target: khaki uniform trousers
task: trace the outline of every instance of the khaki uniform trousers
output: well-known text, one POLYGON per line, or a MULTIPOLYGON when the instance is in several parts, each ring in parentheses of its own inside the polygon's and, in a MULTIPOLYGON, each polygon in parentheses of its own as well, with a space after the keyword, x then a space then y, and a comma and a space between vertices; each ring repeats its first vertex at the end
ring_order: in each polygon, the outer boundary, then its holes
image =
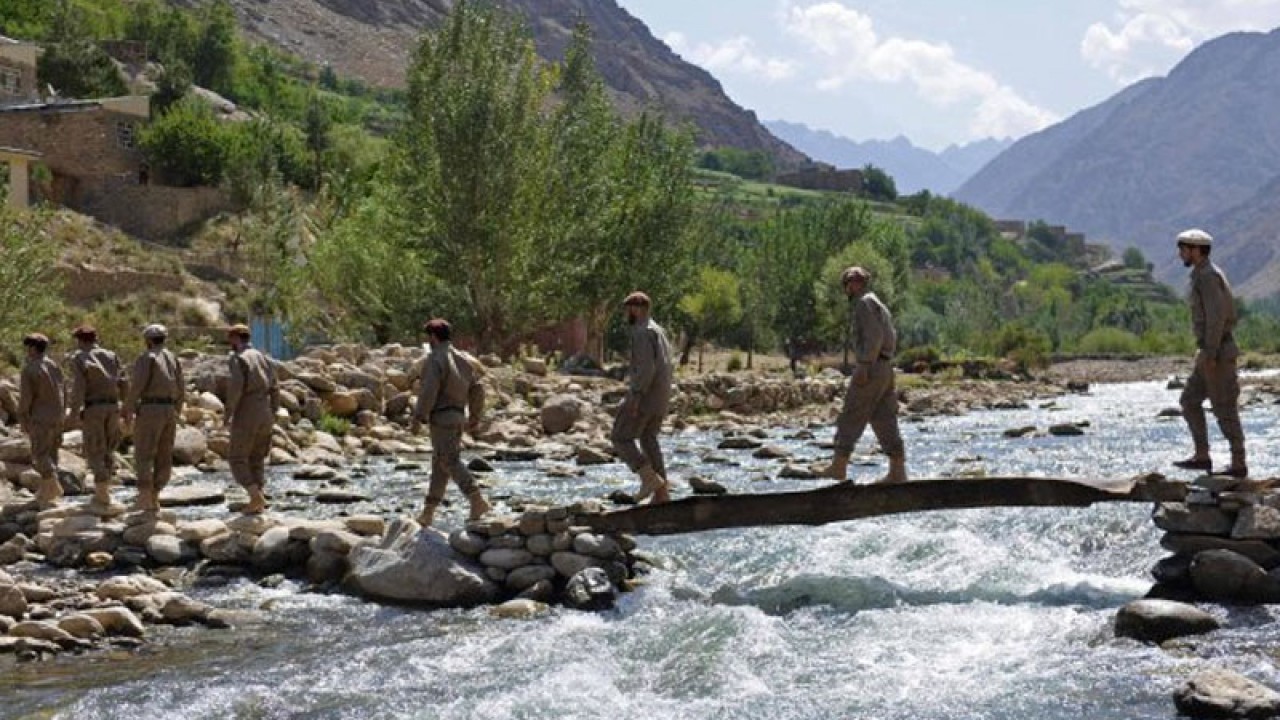
POLYGON ((86 406, 82 413, 82 428, 85 458, 94 476, 95 483, 109 483, 112 479, 115 467, 114 454, 121 441, 120 413, 118 404, 109 403, 86 406))
POLYGON ((231 424, 229 455, 228 460, 234 480, 245 489, 265 487, 265 461, 271 449, 275 416, 271 409, 270 402, 264 397, 245 398, 237 409, 231 424))
POLYGON ((1236 359, 1216 361, 1214 372, 1206 373, 1198 363, 1184 387, 1180 400, 1180 404, 1197 453, 1207 455, 1209 448, 1206 417, 1203 406, 1204 401, 1208 399, 1222 434, 1228 440, 1233 458, 1243 460, 1245 456, 1244 436, 1238 408, 1239 388, 1236 359))
POLYGON ((664 397, 660 402, 640 403, 638 412, 631 413, 630 400, 623 404, 615 418, 610 437, 614 450, 633 472, 639 472, 644 466, 651 466, 658 475, 666 479, 665 463, 658 438, 667 410, 667 401, 664 397))
POLYGON ((426 505, 438 505, 443 499, 451 477, 464 496, 469 496, 478 489, 473 476, 461 459, 463 422, 441 422, 433 420, 430 425, 430 435, 432 446, 432 468, 426 500, 426 505))
POLYGON ((850 455, 869 423, 886 456, 903 457, 905 452, 897 421, 898 405, 894 372, 889 360, 881 359, 870 365, 867 383, 858 386, 851 379, 836 425, 834 449, 837 454, 850 455))
POLYGON ((171 404, 141 404, 134 422, 133 436, 138 492, 143 493, 158 493, 166 487, 172 474, 174 440, 176 433, 176 408, 171 404))
POLYGON ((39 473, 42 478, 56 478, 57 473, 58 453, 62 443, 62 437, 61 424, 57 422, 49 423, 31 420, 28 428, 33 468, 39 473))

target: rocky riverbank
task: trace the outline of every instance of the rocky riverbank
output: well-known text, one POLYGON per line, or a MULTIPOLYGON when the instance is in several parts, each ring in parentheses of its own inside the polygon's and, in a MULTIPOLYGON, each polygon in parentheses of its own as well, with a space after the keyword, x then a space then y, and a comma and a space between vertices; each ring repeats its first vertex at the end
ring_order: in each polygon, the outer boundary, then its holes
MULTIPOLYGON (((27 442, 12 425, 16 396, 12 383, 0 383, 0 490, 0 565, 7 566, 11 582, 0 582, 16 640, 0 646, 26 654, 87 647, 86 642, 130 642, 147 623, 200 623, 218 628, 230 620, 181 593, 244 574, 261 579, 289 574, 320 590, 342 589, 375 600, 431 606, 460 606, 516 600, 525 613, 545 601, 604 608, 617 590, 626 588, 640 567, 631 538, 598 535, 577 524, 574 517, 611 507, 593 498, 561 509, 508 501, 503 515, 444 534, 383 511, 320 520, 275 514, 257 517, 228 516, 220 506, 230 499, 223 485, 191 480, 203 473, 225 473, 228 439, 221 421, 228 376, 225 357, 184 353, 188 397, 174 453, 180 477, 160 497, 165 510, 157 514, 125 513, 122 505, 95 512, 73 500, 86 491, 86 472, 78 430, 68 430, 60 460, 64 488, 72 498, 59 507, 39 512, 27 504, 35 481, 27 442), (116 623, 128 636, 75 619, 68 621, 74 642, 59 634, 62 621, 89 610, 132 614, 136 622, 116 623), (40 571, 50 567, 77 570, 79 580, 44 581, 40 571), (138 591, 126 596, 99 587, 129 577, 138 591)), ((430 443, 408 430, 422 348, 339 346, 319 349, 279 366, 283 392, 270 462, 316 485, 303 500, 339 507, 369 498, 346 487, 362 463, 385 461, 420 467, 430 443)), ((615 462, 607 437, 614 413, 625 392, 623 384, 602 374, 563 374, 534 358, 507 365, 486 357, 489 410, 485 427, 468 441, 474 467, 482 472, 491 460, 549 460, 543 471, 550 477, 574 475, 574 467, 615 462)), ((742 449, 776 461, 783 477, 811 477, 809 469, 768 444, 771 428, 812 426, 823 433, 837 411, 848 380, 833 371, 800 380, 781 374, 714 374, 680 377, 669 422, 672 428, 720 432, 724 451, 742 449)), ((900 392, 905 421, 978 409, 1023 407, 1034 399, 1087 389, 1081 381, 914 376, 903 376, 900 392)), ((677 484, 677 492, 722 490, 693 476, 677 484)), ((120 477, 130 484, 129 455, 119 455, 120 477)), ((625 505, 627 493, 615 492, 608 499, 625 505)))

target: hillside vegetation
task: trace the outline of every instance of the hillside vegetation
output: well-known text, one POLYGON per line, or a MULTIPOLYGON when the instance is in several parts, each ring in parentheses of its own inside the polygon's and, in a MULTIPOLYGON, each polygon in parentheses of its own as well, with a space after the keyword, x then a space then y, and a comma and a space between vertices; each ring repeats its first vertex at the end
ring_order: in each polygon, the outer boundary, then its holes
MULTIPOLYGON (((593 352, 623 345, 616 305, 629 290, 642 288, 655 298, 659 319, 683 332, 686 349, 704 341, 745 349, 838 349, 846 337, 847 304, 838 287, 839 269, 857 263, 873 271, 873 288, 895 311, 905 358, 976 354, 1008 355, 1030 365, 1062 352, 1186 352, 1190 347, 1187 312, 1179 300, 1150 288, 1144 257, 1126 255, 1123 275, 1087 272, 1096 260, 1036 229, 1019 241, 1004 239, 984 213, 927 192, 898 198, 891 179, 879 173, 871 197, 798 190, 694 168, 698 155, 690 131, 654 115, 622 116, 615 107, 595 63, 590 27, 578 26, 560 64, 543 62, 519 20, 462 2, 439 31, 422 35, 403 92, 372 91, 335 73, 247 42, 237 34, 230 6, 219 1, 193 11, 148 2, 73 0, 50 16, 39 3, 27 26, 34 38, 59 38, 58 46, 116 34, 145 40, 168 78, 188 73, 254 112, 251 121, 218 122, 182 81, 162 82, 156 91, 161 109, 141 142, 169 177, 228 186, 245 209, 192 241, 203 252, 229 252, 240 257, 244 283, 222 307, 226 319, 240 320, 250 310, 282 316, 296 335, 368 342, 415 341, 426 316, 446 315, 480 349, 510 352, 536 330, 573 318, 587 319, 593 352)), ((1247 348, 1275 347, 1274 321, 1246 311, 1238 334, 1247 348)), ((16 26, 12 8, 0 12, 2 32, 16 26)))

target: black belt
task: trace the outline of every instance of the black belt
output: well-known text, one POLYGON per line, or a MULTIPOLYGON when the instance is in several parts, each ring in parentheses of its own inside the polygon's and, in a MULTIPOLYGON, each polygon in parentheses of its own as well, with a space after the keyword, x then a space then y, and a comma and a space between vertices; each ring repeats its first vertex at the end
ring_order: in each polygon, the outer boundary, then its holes
POLYGON ((92 400, 87 400, 83 403, 85 407, 89 407, 107 405, 117 405, 119 401, 115 399, 94 399, 92 400))
POLYGON ((163 398, 145 398, 145 397, 140 400, 140 404, 145 405, 173 405, 177 402, 173 399, 163 398))
POLYGON ((448 411, 452 410, 453 411, 463 412, 465 410, 463 408, 454 406, 446 406, 433 409, 432 413, 448 411))

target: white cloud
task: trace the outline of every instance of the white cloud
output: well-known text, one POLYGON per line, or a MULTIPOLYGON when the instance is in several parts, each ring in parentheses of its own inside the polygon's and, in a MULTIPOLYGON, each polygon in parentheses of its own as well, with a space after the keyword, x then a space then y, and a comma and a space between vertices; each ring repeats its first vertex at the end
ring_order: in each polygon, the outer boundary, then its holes
POLYGON ((735 73, 760 78, 768 82, 775 82, 791 78, 796 72, 796 63, 790 60, 761 56, 757 53, 752 39, 745 36, 738 36, 719 43, 704 43, 690 44, 683 34, 673 31, 662 38, 675 52, 689 61, 713 73, 735 73))
POLYGON ((1081 55, 1091 66, 1104 71, 1119 83, 1126 84, 1141 78, 1165 72, 1199 43, 1225 33, 1242 30, 1269 30, 1280 25, 1280 0, 1119 0, 1115 20, 1094 22, 1086 31, 1081 43, 1081 55))
POLYGON ((1030 102, 986 72, 973 67, 958 59, 951 45, 897 37, 879 38, 870 17, 839 2, 826 2, 805 6, 788 2, 782 11, 785 31, 802 42, 825 60, 826 72, 818 81, 819 89, 835 92, 850 82, 869 81, 891 84, 910 83, 922 98, 938 106, 973 105, 969 131, 973 137, 1016 137, 1042 128, 1057 121, 1057 115, 1030 102))

